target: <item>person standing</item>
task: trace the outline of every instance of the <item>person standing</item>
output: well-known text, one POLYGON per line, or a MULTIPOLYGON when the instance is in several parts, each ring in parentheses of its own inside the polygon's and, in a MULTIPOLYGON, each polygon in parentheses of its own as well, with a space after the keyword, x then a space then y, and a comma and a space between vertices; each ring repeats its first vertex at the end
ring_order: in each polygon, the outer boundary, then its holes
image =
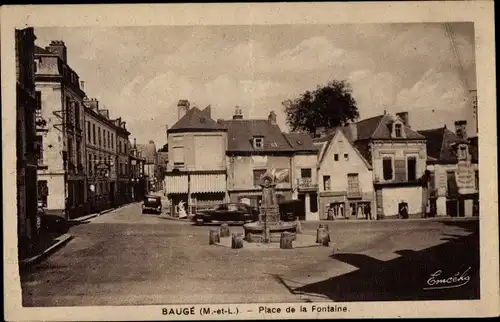
POLYGON ((185 202, 184 201, 180 201, 178 205, 178 217, 181 218, 186 218, 187 216, 187 214, 184 206, 185 202))

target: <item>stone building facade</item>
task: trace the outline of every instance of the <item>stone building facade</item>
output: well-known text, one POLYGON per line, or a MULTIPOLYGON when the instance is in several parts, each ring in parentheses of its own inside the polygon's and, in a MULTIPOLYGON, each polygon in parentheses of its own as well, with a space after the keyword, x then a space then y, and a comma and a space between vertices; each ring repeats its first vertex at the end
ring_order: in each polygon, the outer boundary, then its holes
POLYGON ((45 192, 41 200, 49 213, 70 217, 80 216, 85 213, 85 202, 87 198, 87 191, 85 185, 86 178, 84 128, 84 107, 83 102, 85 94, 81 88, 78 75, 71 68, 68 63, 66 45, 61 41, 53 41, 45 48, 35 47, 36 83, 36 93, 40 108, 39 116, 46 121, 43 131, 39 131, 37 138, 39 143, 43 148, 39 159, 38 174, 39 185, 45 192))

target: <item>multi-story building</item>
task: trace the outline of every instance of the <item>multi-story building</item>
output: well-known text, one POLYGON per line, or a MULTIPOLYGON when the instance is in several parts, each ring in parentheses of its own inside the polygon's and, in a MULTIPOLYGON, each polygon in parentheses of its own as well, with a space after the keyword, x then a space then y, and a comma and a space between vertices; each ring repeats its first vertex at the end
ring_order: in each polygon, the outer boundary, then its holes
POLYGON ((115 121, 110 119, 108 110, 99 108, 99 102, 96 98, 84 99, 85 123, 85 137, 87 180, 88 193, 87 194, 87 201, 90 212, 94 212, 109 208, 117 203, 117 193, 118 179, 116 171, 114 171, 116 163, 116 149, 115 145, 116 137, 116 130, 115 121))
POLYGON ((126 129, 126 122, 119 118, 114 120, 116 141, 116 160, 115 160, 118 182, 118 203, 123 204, 132 200, 132 184, 130 180, 129 163, 129 151, 131 147, 129 139, 130 132, 126 129))
POLYGON ((356 129, 356 124, 350 124, 350 125, 322 132, 319 137, 314 139, 315 144, 319 147, 318 162, 318 175, 320 183, 319 192, 319 208, 320 210, 319 219, 361 218, 371 219, 371 209, 375 209, 375 204, 373 180, 373 170, 371 165, 354 145, 351 140, 356 129))
POLYGON ((145 177, 146 181, 146 188, 147 192, 158 191, 160 186, 158 183, 158 156, 156 148, 154 141, 150 140, 148 144, 138 144, 137 148, 141 153, 142 157, 145 159, 144 172, 145 177))
POLYGON ((84 109, 83 102, 85 94, 81 88, 78 75, 68 66, 66 45, 61 41, 53 41, 45 48, 35 47, 36 83, 36 93, 39 104, 38 116, 46 122, 38 132, 38 142, 43 148, 39 159, 38 173, 39 187, 44 190, 42 201, 48 213, 69 217, 81 216, 85 211, 85 203, 87 190, 85 184, 85 163, 84 120, 84 109))
POLYGON ((17 184, 17 203, 19 256, 23 258, 37 236, 38 228, 36 217, 37 213, 37 159, 40 148, 37 142, 36 137, 35 116, 37 105, 35 88, 34 42, 36 38, 32 27, 15 31, 16 88, 16 142, 17 170, 16 174, 17 184))
POLYGON ((137 148, 136 139, 134 139, 134 143, 129 151, 129 155, 130 161, 129 160, 130 168, 130 179, 132 187, 132 199, 135 201, 141 200, 143 196, 147 193, 147 183, 144 177, 145 158, 142 157, 142 153, 137 148))
POLYGON ((207 107, 203 111, 195 107, 190 109, 189 102, 181 99, 178 104, 179 119, 167 132, 167 141, 169 152, 165 183, 167 196, 172 207, 171 212, 175 213, 177 205, 182 201, 186 203, 189 211, 194 213, 193 207, 201 209, 227 200, 226 185, 226 160, 227 130, 223 125, 216 122, 211 118, 211 108, 207 107))
POLYGON ((428 212, 433 216, 469 216, 478 215, 479 205, 479 181, 478 160, 477 137, 471 138, 467 138, 466 121, 457 121, 455 124, 455 133, 451 131, 445 126, 441 128, 424 130, 418 132, 427 138, 427 169, 430 173, 428 183, 428 197, 429 201, 428 212))

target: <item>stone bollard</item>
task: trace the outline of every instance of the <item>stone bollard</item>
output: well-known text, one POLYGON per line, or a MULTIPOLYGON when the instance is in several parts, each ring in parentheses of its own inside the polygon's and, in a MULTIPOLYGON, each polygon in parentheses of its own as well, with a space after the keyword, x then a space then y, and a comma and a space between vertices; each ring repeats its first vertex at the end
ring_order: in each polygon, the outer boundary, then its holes
POLYGON ((236 249, 243 248, 243 238, 241 233, 233 233, 232 235, 232 239, 231 248, 236 249))
POLYGON ((230 232, 229 227, 227 223, 223 223, 220 228, 220 237, 228 237, 230 236, 230 232))
POLYGON ((210 245, 221 242, 220 241, 220 237, 219 232, 217 229, 210 229, 209 232, 209 243, 210 245))
POLYGON ((302 229, 300 220, 297 219, 295 222, 296 222, 296 232, 297 234, 301 234, 302 233, 302 229))
POLYGON ((329 246, 330 238, 328 230, 324 228, 318 228, 317 237, 319 245, 320 244, 323 246, 329 246))
POLYGON ((282 232, 281 235, 280 244, 280 248, 283 249, 292 249, 293 247, 293 242, 295 239, 294 233, 288 232, 282 232))
POLYGON ((245 239, 246 241, 251 243, 252 241, 253 243, 252 233, 247 233, 245 237, 245 239))

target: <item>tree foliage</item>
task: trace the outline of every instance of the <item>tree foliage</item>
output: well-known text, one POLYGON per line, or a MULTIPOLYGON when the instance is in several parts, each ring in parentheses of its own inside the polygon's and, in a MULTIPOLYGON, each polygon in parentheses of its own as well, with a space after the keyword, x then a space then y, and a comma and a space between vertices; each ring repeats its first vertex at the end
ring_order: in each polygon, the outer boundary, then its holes
POLYGON ((345 81, 332 80, 325 86, 319 86, 313 91, 307 91, 299 96, 299 98, 282 102, 285 111, 287 122, 292 131, 305 131, 314 134, 317 128, 321 127, 330 128, 338 126, 342 126, 352 121, 356 121, 359 117, 356 101, 352 96, 352 90, 349 84, 345 81))

